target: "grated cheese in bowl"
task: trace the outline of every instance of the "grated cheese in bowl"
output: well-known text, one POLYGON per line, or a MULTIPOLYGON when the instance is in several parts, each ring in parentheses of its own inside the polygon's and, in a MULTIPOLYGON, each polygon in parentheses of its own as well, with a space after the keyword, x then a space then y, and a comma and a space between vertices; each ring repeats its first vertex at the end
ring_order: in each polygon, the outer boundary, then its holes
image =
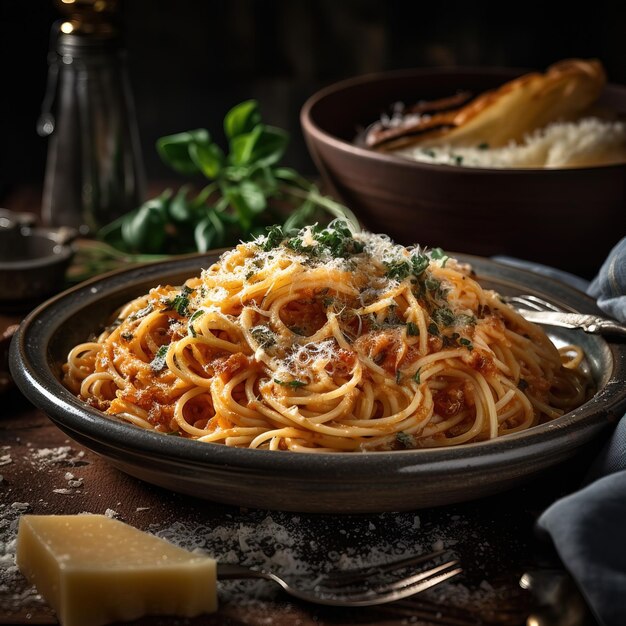
POLYGON ((423 145, 413 146, 396 151, 395 154, 421 162, 469 167, 492 168, 564 168, 597 166, 626 162, 626 122, 604 120, 594 117, 587 117, 574 122, 554 122, 527 135, 521 143, 512 142, 505 146, 497 148, 491 148, 485 143, 475 146, 423 145))

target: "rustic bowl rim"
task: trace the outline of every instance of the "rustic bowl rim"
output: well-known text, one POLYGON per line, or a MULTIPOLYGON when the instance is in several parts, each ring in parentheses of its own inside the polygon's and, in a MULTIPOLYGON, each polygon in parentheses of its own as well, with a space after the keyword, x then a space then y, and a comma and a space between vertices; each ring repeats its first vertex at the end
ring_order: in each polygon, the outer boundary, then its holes
MULTIPOLYGON (((436 68, 406 68, 367 73, 354 76, 337 81, 320 88, 306 99, 300 110, 300 122, 304 133, 342 153, 377 163, 395 166, 410 170, 416 168, 427 171, 446 172, 461 172, 465 175, 523 176, 529 174, 541 176, 553 176, 557 173, 575 171, 617 170, 626 168, 626 163, 606 164, 572 168, 509 168, 461 167, 449 164, 430 163, 413 160, 392 154, 378 152, 358 146, 336 136, 319 126, 314 117, 316 106, 329 97, 335 96, 351 88, 388 80, 423 78, 440 75, 497 76, 513 78, 526 72, 537 71, 528 68, 497 66, 484 67, 476 66, 445 66, 436 68)), ((623 93, 626 103, 626 86, 607 82, 605 90, 617 90, 623 93)))

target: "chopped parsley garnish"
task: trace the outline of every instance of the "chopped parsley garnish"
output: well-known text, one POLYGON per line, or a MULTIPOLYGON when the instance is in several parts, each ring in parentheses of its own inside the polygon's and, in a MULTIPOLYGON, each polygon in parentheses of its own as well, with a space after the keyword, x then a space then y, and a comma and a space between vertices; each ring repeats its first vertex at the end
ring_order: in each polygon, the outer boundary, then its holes
POLYGON ((250 332, 255 340, 261 348, 266 348, 270 347, 276 343, 276 338, 273 332, 269 328, 265 326, 259 325, 251 328, 250 332))
POLYGON ((446 264, 450 257, 440 248, 434 248, 430 255, 432 259, 441 261, 441 267, 445 267, 446 264))
POLYGON ((420 384, 421 383, 420 376, 421 368, 417 370, 413 377, 413 379, 416 383, 420 384))
POLYGON ((284 386, 294 388, 299 388, 304 386, 307 384, 304 382, 296 379, 289 381, 283 381, 273 378, 274 382, 282 386, 284 386))
POLYGON ((344 221, 338 219, 332 221, 327 227, 320 230, 317 226, 313 227, 311 231, 311 235, 317 245, 305 245, 301 237, 297 236, 287 240, 285 243, 286 247, 300 253, 308 254, 315 257, 322 256, 325 252, 336 258, 347 258, 352 255, 362 252, 364 248, 364 244, 354 239, 352 232, 344 221))
POLYGON ((444 335, 443 338, 444 346, 446 346, 455 345, 460 336, 458 332, 453 332, 452 334, 448 335, 444 335))
POLYGON ((199 309, 193 314, 189 320, 188 325, 188 327, 189 331, 193 337, 197 337, 197 334, 194 327, 193 322, 204 314, 206 312, 202 309, 199 309))
POLYGON ((455 321, 455 316, 453 312, 449 308, 445 307, 441 307, 434 310, 431 316, 433 321, 438 325, 448 326, 452 325, 455 321))
POLYGON ((166 363, 166 358, 168 351, 170 345, 162 345, 158 350, 150 364, 151 369, 154 371, 161 371, 165 367, 166 363))
POLYGON ((260 246, 263 251, 269 251, 275 248, 284 240, 285 236, 283 232, 282 227, 278 225, 275 225, 267 228, 267 233, 265 242, 260 246))
POLYGON ((311 228, 311 236, 315 243, 310 245, 303 242, 302 231, 297 235, 287 239, 280 225, 269 228, 265 241, 259 246, 266 252, 282 245, 298 253, 305 254, 315 257, 319 257, 328 254, 333 257, 346 259, 350 256, 362 252, 365 247, 363 243, 355 239, 352 232, 345 221, 341 219, 335 219, 323 229, 316 225, 311 228))
POLYGON ((464 314, 460 314, 456 316, 456 326, 461 326, 476 325, 476 317, 472 315, 464 314))
POLYGON ((189 312, 188 308, 189 306, 189 297, 194 291, 193 289, 186 286, 184 286, 180 294, 176 296, 171 300, 168 301, 167 310, 172 310, 176 311, 179 315, 183 316, 187 316, 189 312))
POLYGON ((408 336, 419 336, 420 333, 418 325, 416 323, 409 321, 411 322, 407 322, 406 327, 408 336))
POLYGON ((478 144, 477 148, 480 150, 486 150, 490 148, 489 143, 485 142, 478 144))
POLYGON ((146 316, 151 313, 154 309, 153 303, 151 301, 143 308, 130 315, 128 319, 134 320, 139 319, 146 316))
POLYGON ((402 260, 385 263, 387 269, 386 273, 386 277, 400 281, 408 277, 411 273, 411 266, 408 261, 402 260))
POLYGON ((397 442, 405 448, 413 448, 415 444, 414 445, 414 440, 412 436, 404 432, 398 432, 396 435, 397 442))
POLYGON ((517 386, 521 391, 525 391, 529 386, 528 382, 526 380, 522 379, 520 379, 517 386))
POLYGON ((417 254, 405 259, 400 258, 383 264, 387 267, 386 276, 389 278, 401 281, 411 275, 418 276, 422 274, 428 266, 429 262, 429 258, 421 254, 417 254))
POLYGON ((126 332, 128 331, 121 333, 121 338, 126 341, 130 341, 133 339, 134 335, 130 332, 126 332))
POLYGON ((465 338, 461 338, 458 342, 469 350, 473 350, 473 345, 471 341, 469 339, 465 338))
POLYGON ((439 329, 436 323, 432 322, 428 325, 428 330, 429 334, 436 336, 440 335, 439 329))
POLYGON ((430 291, 437 291, 442 283, 440 281, 432 277, 428 277, 425 281, 425 287, 430 291))
POLYGON ((402 378, 402 373, 399 369, 398 371, 397 369, 395 377, 396 384, 398 384, 401 382, 402 378))

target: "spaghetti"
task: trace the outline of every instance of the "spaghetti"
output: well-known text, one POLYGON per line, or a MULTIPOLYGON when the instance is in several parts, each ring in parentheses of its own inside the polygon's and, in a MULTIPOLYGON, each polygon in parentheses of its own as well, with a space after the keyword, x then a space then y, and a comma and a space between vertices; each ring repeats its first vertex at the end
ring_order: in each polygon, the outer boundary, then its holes
POLYGON ((351 232, 345 223, 336 221, 325 228, 307 227, 289 238, 276 226, 253 242, 241 244, 182 286, 159 286, 122 307, 112 324, 97 338, 72 349, 64 366, 63 384, 93 407, 143 428, 231 446, 300 451, 386 450, 455 445, 496 438, 557 417, 586 401, 589 383, 579 366, 582 356, 580 349, 568 345, 560 354, 542 329, 524 320, 492 291, 481 288, 470 269, 437 249, 405 248, 383 235, 351 232))

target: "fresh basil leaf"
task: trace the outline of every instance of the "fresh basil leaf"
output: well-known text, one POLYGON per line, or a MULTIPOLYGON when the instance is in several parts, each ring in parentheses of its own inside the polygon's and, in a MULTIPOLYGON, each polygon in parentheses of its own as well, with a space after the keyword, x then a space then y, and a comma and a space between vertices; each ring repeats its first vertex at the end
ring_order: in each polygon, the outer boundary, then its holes
POLYGON ((253 128, 261 122, 261 117, 258 108, 258 102, 255 100, 248 100, 238 104, 234 107, 226 114, 224 122, 224 129, 226 136, 230 139, 251 132, 253 128))
POLYGON ((260 186, 253 182, 248 180, 249 181, 242 181, 239 186, 240 194, 246 204, 253 213, 261 213, 267 206, 266 196, 260 186))
POLYGON ((233 165, 248 165, 253 159, 253 155, 256 143, 263 133, 263 125, 258 125, 247 133, 238 135, 232 138, 230 144, 230 160, 233 165))
POLYGON ((194 239, 198 252, 206 252, 223 244, 225 232, 224 226, 215 212, 212 209, 196 226, 194 230, 194 239))
POLYGON ((284 130, 266 125, 255 143, 252 154, 253 159, 258 167, 272 165, 278 162, 284 156, 289 140, 289 136, 284 130))
POLYGON ((234 209, 241 227, 244 232, 249 231, 253 221, 253 212, 242 195, 239 188, 229 187, 226 191, 226 195, 230 203, 234 209))
POLYGON ((165 136, 158 139, 156 144, 157 150, 162 159, 174 169, 184 174, 194 175, 200 171, 190 155, 189 149, 192 144, 208 145, 210 142, 210 135, 206 129, 198 129, 171 135, 165 136))
POLYGON ((250 166, 240 165, 228 165, 222 169, 221 174, 221 178, 230 182, 234 183, 238 183, 250 177, 252 173, 250 166))
POLYGON ((137 252, 150 253, 157 253, 161 251, 166 238, 165 226, 167 222, 167 206, 169 202, 160 197, 148 201, 140 206, 138 210, 129 215, 127 220, 122 223, 121 232, 123 239, 130 249, 137 252))
POLYGON ((207 178, 212 179, 216 178, 223 166, 225 159, 223 152, 217 144, 213 143, 206 144, 194 142, 189 145, 189 154, 192 160, 198 168, 207 178))
POLYGON ((169 205, 169 214, 174 221, 181 222, 186 222, 190 220, 193 213, 192 208, 186 197, 190 187, 187 185, 182 186, 174 197, 169 205))

